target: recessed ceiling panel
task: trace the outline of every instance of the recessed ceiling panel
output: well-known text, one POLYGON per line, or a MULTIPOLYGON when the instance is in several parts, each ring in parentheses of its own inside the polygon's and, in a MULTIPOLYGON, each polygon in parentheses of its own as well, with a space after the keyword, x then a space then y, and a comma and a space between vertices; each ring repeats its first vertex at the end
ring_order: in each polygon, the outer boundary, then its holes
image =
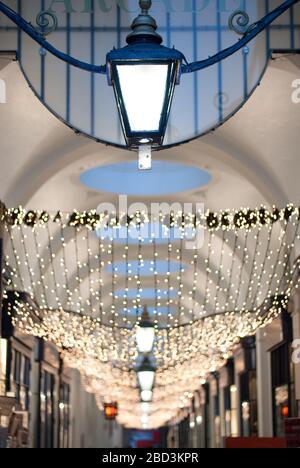
POLYGON ((168 272, 173 273, 179 273, 183 268, 180 262, 170 261, 156 260, 145 260, 141 262, 137 261, 133 261, 116 263, 113 265, 108 265, 106 269, 107 272, 111 273, 114 271, 118 276, 131 275, 149 276, 153 276, 155 270, 160 275, 164 275, 168 272))

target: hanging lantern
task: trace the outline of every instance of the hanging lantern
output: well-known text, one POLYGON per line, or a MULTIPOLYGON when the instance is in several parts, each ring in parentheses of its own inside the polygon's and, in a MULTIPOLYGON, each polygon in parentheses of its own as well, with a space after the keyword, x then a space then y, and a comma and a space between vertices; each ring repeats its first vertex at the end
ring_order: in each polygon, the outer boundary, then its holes
POLYGON ((145 356, 141 364, 137 370, 138 381, 141 391, 151 391, 153 387, 154 384, 155 374, 156 369, 155 368, 151 363, 149 358, 145 356))
POLYGON ((141 401, 144 402, 151 402, 152 398, 153 392, 149 390, 145 390, 141 392, 141 401))
POLYGON ((104 411, 105 419, 108 420, 115 420, 118 415, 118 404, 116 403, 105 403, 104 406, 104 411))
POLYGON ((179 84, 181 64, 183 59, 182 53, 176 50, 162 46, 162 38, 156 31, 157 27, 156 22, 148 13, 152 3, 151 0, 140 0, 141 13, 133 22, 131 27, 132 31, 126 39, 128 45, 120 49, 115 49, 107 54, 107 70, 109 84, 113 86, 123 131, 126 142, 129 147, 139 147, 143 145, 158 146, 162 145, 168 121, 175 85, 179 84))
POLYGON ((154 324, 151 322, 149 314, 146 307, 145 307, 142 315, 142 319, 138 326, 136 334, 136 338, 137 346, 139 353, 150 353, 153 347, 155 336, 155 331, 154 324))

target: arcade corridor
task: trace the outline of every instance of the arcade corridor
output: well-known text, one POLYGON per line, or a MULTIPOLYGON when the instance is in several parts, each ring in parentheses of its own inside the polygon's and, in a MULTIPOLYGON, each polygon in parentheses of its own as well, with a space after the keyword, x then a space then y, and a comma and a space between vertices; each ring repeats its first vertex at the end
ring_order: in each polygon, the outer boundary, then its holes
POLYGON ((0 350, 0 448, 58 448, 149 449, 191 449, 237 447, 300 447, 300 183, 300 5, 298 1, 268 0, 170 2, 137 0, 99 2, 35 0, 6 0, 0 3, 0 252, 1 267, 0 350))

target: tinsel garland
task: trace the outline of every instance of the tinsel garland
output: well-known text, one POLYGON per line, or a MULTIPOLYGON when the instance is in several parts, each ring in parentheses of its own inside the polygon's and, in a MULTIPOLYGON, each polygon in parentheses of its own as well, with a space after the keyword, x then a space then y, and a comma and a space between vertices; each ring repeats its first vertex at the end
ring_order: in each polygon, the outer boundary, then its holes
POLYGON ((255 209, 246 208, 238 210, 224 210, 217 212, 210 211, 194 213, 184 213, 180 212, 167 215, 160 213, 158 219, 154 219, 150 214, 137 211, 135 214, 129 215, 125 213, 118 216, 114 213, 99 213, 95 210, 86 211, 80 212, 75 210, 71 213, 64 213, 60 211, 54 214, 46 211, 25 210, 23 207, 6 209, 2 216, 1 220, 13 227, 23 225, 30 227, 34 227, 38 225, 44 225, 48 223, 60 223, 66 226, 74 227, 78 228, 83 227, 94 231, 108 227, 118 229, 125 227, 139 228, 150 222, 158 222, 167 229, 177 228, 181 229, 190 228, 205 228, 209 230, 250 229, 268 224, 273 224, 279 221, 283 221, 288 222, 295 213, 300 217, 300 208, 296 207, 292 204, 288 204, 285 208, 280 209, 276 207, 269 209, 263 206, 255 209))

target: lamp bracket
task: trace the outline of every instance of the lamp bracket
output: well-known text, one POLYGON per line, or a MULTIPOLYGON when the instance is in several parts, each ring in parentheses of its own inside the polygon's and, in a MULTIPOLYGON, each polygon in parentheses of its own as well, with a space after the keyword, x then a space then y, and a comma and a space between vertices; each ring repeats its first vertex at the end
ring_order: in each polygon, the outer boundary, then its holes
POLYGON ((139 170, 151 170, 152 166, 152 152, 151 145, 143 144, 138 147, 138 164, 139 170))

